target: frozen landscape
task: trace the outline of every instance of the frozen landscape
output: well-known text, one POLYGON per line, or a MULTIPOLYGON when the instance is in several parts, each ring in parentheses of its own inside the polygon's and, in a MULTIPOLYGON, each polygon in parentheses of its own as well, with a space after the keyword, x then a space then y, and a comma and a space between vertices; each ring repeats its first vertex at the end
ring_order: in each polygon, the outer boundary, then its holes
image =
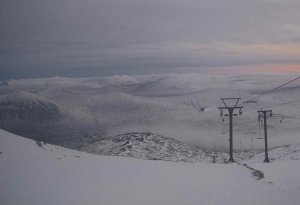
POLYGON ((195 0, 2 0, 0 7, 0 205, 300 205, 300 0, 257 0, 251 1, 195 0))
POLYGON ((0 192, 0 204, 7 205, 19 204, 26 205, 41 204, 72 205, 93 204, 117 205, 122 204, 135 205, 144 204, 148 205, 165 204, 191 205, 195 204, 212 204, 229 205, 242 204, 299 205, 300 180, 299 171, 300 144, 287 148, 279 148, 270 152, 274 159, 273 163, 265 164, 261 162, 263 158, 259 154, 253 158, 245 160, 239 164, 223 164, 219 163, 213 164, 208 162, 196 163, 191 163, 144 160, 121 157, 98 156, 47 144, 39 145, 34 141, 0 130, 0 181, 1 185, 0 192), (262 179, 253 175, 253 170, 245 167, 244 163, 256 170, 262 171, 264 175, 262 179))
POLYGON ((299 100, 300 82, 296 81, 261 97, 248 102, 246 101, 290 80, 295 76, 290 74, 224 75, 176 74, 167 75, 120 76, 91 78, 48 78, 7 81, 0 86, 0 103, 1 107, 0 128, 36 140, 45 140, 50 143, 75 149, 104 138, 132 132, 148 132, 175 139, 190 145, 217 151, 228 151, 228 117, 220 115, 218 107, 223 105, 219 98, 226 97, 242 97, 239 105, 244 107, 242 115, 234 117, 234 146, 236 150, 255 150, 264 148, 262 140, 256 139, 263 137, 263 124, 257 120, 257 112, 258 108, 273 109, 273 116, 268 120, 269 146, 272 147, 299 142, 298 135, 300 128, 300 102, 284 104, 291 101, 299 100))
POLYGON ((0 183, 0 204, 8 205, 15 204, 92 204, 126 204, 130 205, 139 204, 252 204, 299 204, 300 180, 300 141, 299 137, 300 125, 300 105, 299 101, 300 82, 296 81, 269 93, 265 92, 294 78, 292 74, 228 75, 177 74, 173 75, 120 76, 92 78, 48 78, 6 81, 1 83, 0 92, 0 183), (242 97, 239 105, 244 106, 242 115, 234 116, 234 156, 236 163, 224 163, 228 158, 228 117, 220 115, 218 107, 222 105, 220 97, 242 97), (264 163, 264 141, 260 139, 264 136, 262 123, 257 120, 259 107, 273 109, 273 116, 268 117, 269 156, 271 163, 264 163))

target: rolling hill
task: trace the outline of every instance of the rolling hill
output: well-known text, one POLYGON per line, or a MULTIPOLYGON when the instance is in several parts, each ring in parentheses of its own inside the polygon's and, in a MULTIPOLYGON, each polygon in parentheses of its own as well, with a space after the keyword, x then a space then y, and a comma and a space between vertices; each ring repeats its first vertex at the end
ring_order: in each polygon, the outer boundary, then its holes
POLYGON ((122 156, 153 160, 175 161, 194 162, 199 161, 203 161, 205 157, 205 153, 199 148, 194 147, 183 143, 179 141, 166 137, 151 133, 129 133, 103 139, 93 143, 91 143, 81 147, 79 150, 101 155, 114 156, 122 156))

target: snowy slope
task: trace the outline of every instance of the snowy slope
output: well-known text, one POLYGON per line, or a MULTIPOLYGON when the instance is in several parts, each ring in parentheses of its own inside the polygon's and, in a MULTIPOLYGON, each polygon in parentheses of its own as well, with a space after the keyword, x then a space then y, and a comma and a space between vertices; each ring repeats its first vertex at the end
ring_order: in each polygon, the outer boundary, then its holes
MULTIPOLYGON (((77 148, 78 150, 94 154, 112 156, 120 156, 151 160, 159 160, 177 162, 212 162, 214 155, 216 163, 223 163, 228 160, 228 153, 221 152, 217 152, 213 150, 209 150, 198 147, 192 146, 171 138, 152 133, 134 132, 136 133, 131 133, 123 134, 112 137, 102 139, 96 141, 92 143, 87 143, 77 148)), ((254 156, 258 151, 245 151, 241 152, 233 152, 234 158, 238 161, 242 161, 250 158, 254 156)))
POLYGON ((107 138, 101 140, 81 147, 80 150, 92 153, 101 155, 116 156, 124 156, 145 159, 159 160, 170 161, 178 161, 193 162, 202 160, 203 162, 205 153, 198 148, 188 145, 176 140, 155 134, 151 133, 129 133, 107 138))
POLYGON ((11 92, 8 94, 2 94, 0 98, 1 114, 2 114, 0 119, 3 120, 3 119, 10 120, 14 118, 18 118, 19 120, 40 121, 38 122, 49 120, 57 120, 62 118, 62 111, 60 107, 53 102, 37 95, 32 94, 27 92, 11 92))
POLYGON ((150 161, 127 158, 121 158, 93 155, 50 145, 38 146, 34 141, 11 134, 0 129, 0 205, 39 205, 44 204, 67 205, 80 205, 84 204, 93 205, 99 204, 112 205, 155 205, 159 204, 186 205, 210 204, 215 205, 246 205, 261 204, 280 205, 285 204, 298 205, 300 200, 299 189, 300 185, 299 174, 300 165, 299 160, 287 161, 281 161, 270 164, 253 163, 253 166, 261 168, 265 173, 266 179, 256 180, 248 169, 236 164, 181 163, 157 161, 150 161), (282 171, 288 171, 289 176, 285 175, 282 171))
POLYGON ((88 119, 83 115, 78 116, 76 113, 72 113, 56 103, 44 97, 32 93, 14 90, 0 90, 0 127, 8 131, 36 140, 43 140, 48 142, 72 147, 73 144, 77 146, 89 139, 83 139, 83 135, 101 134, 101 129, 97 129, 97 133, 93 127, 94 121, 88 119))
MULTIPOLYGON (((268 153, 270 161, 272 161, 277 160, 275 161, 282 160, 299 160, 300 158, 300 144, 296 144, 294 145, 286 145, 274 148, 269 150, 268 153)), ((254 163, 255 162, 260 162, 264 160, 265 158, 265 152, 260 152, 262 153, 257 154, 247 161, 248 162, 254 163)))

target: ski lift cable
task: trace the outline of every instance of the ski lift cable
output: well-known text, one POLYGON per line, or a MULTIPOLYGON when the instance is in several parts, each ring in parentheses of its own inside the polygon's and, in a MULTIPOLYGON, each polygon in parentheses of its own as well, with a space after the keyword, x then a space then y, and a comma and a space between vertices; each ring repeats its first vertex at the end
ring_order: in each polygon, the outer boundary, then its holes
POLYGON ((271 105, 258 108, 254 109, 246 110, 242 112, 245 112, 257 111, 257 109, 261 109, 275 107, 288 104, 298 102, 300 102, 300 99, 296 99, 298 100, 294 100, 282 103, 271 105))
POLYGON ((300 76, 297 77, 283 84, 272 89, 266 91, 254 97, 252 97, 244 101, 245 102, 255 99, 257 99, 261 97, 262 96, 274 91, 287 85, 295 81, 300 79, 300 76))
MULTIPOLYGON (((298 100, 294 100, 290 101, 277 104, 275 104, 267 106, 256 108, 247 110, 243 110, 243 113, 251 112, 253 111, 257 111, 258 109, 262 109, 275 107, 284 105, 293 103, 300 102, 300 99, 296 99, 298 100)), ((195 108, 184 108, 181 110, 195 110, 195 108)))
MULTIPOLYGON (((266 91, 254 97, 252 97, 248 99, 243 102, 244 103, 251 100, 260 98, 262 96, 274 91, 275 90, 276 90, 285 86, 295 81, 300 79, 300 76, 297 77, 283 84, 272 89, 266 91)), ((190 108, 182 108, 185 110, 192 110, 197 108, 197 107, 194 103, 192 99, 191 101, 192 107, 190 108)), ((300 101, 300 100, 296 100, 288 102, 287 102, 281 105, 283 105, 288 104, 294 102, 300 101)), ((266 106, 268 107, 261 107, 263 108, 274 107, 278 105, 276 104, 277 105, 266 106)), ((243 112, 246 112, 256 110, 258 109, 253 109, 251 110, 247 110, 243 112)), ((279 105, 280 105, 282 104, 277 104, 279 105)))
POLYGON ((300 102, 300 99, 296 100, 295 100, 283 103, 272 105, 264 107, 262 108, 267 108, 279 106, 288 104, 298 102, 300 102))

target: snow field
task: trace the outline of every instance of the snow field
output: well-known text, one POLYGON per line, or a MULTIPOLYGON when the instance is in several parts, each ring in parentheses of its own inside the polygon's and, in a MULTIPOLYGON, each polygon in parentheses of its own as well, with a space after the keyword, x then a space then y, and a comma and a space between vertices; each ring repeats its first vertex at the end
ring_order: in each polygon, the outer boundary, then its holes
POLYGON ((209 204, 227 205, 244 204, 267 204, 278 205, 285 204, 294 205, 299 204, 300 198, 299 192, 296 188, 300 186, 298 172, 300 165, 298 160, 290 161, 281 161, 270 164, 255 163, 250 165, 265 171, 266 179, 256 180, 249 171, 242 166, 235 164, 185 163, 177 163, 158 161, 149 161, 128 158, 100 156, 89 154, 50 145, 39 147, 34 141, 11 134, 0 129, 0 185, 0 205, 39 205, 43 204, 70 205, 94 204, 115 205, 155 205, 160 204, 179 205, 186 204, 190 205, 209 204), (281 172, 288 172, 289 178, 281 172))

